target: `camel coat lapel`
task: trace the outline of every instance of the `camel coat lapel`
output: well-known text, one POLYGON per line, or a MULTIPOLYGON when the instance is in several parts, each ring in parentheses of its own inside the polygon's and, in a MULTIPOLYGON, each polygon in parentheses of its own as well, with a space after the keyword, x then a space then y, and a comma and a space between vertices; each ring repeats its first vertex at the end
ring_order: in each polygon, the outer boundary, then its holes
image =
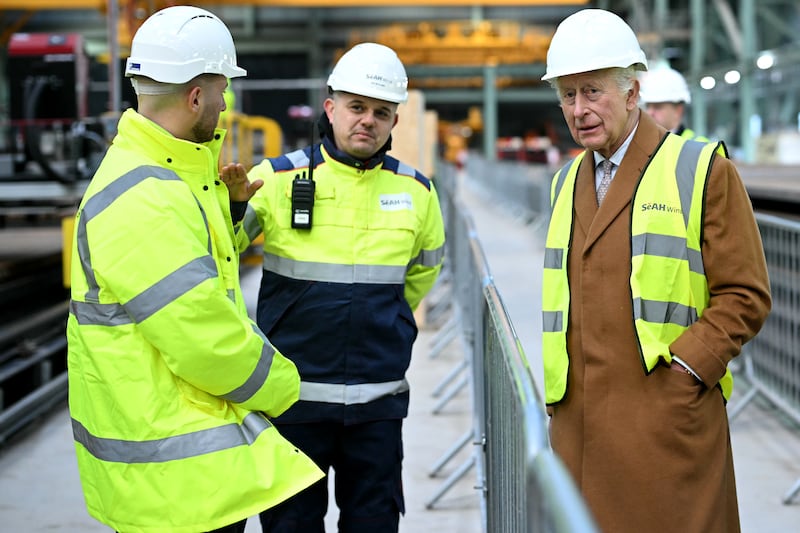
POLYGON ((645 167, 667 133, 648 124, 644 127, 638 128, 622 162, 615 175, 602 205, 598 209, 596 197, 594 159, 592 152, 587 152, 583 160, 576 183, 575 214, 576 222, 587 236, 582 252, 588 252, 595 243, 605 232, 610 225, 621 216, 629 216, 629 208, 636 188, 645 167))

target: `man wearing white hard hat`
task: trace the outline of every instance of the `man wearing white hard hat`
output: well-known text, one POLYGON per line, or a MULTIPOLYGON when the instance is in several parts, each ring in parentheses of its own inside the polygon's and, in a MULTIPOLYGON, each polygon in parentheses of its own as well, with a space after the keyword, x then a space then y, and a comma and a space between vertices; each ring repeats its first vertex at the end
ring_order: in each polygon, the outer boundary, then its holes
POLYGON ((296 366, 274 347, 248 316, 239 281, 239 263, 230 211, 229 192, 218 176, 218 158, 225 131, 216 129, 228 77, 245 76, 245 70, 237 66, 233 40, 225 24, 212 13, 195 7, 177 6, 158 11, 145 21, 134 36, 126 70, 138 94, 138 110, 127 109, 118 123, 118 132, 85 193, 76 218, 72 257, 70 313, 67 326, 68 348, 69 407, 81 482, 89 514, 118 531, 193 533, 211 531, 242 533, 247 518, 283 501, 324 477, 314 463, 281 435, 268 418, 280 415, 299 398, 300 381, 296 366))
POLYGON ((602 531, 618 533, 739 532, 739 518, 726 407, 733 385, 728 365, 760 328, 771 307, 766 261, 748 195, 722 144, 691 141, 670 133, 639 108, 639 73, 648 66, 633 30, 618 16, 605 10, 586 9, 569 16, 557 27, 548 52, 545 79, 553 85, 573 139, 585 150, 555 173, 551 190, 552 213, 547 234, 542 288, 544 381, 552 447, 568 468, 602 531))
MULTIPOLYGON (((409 386, 406 377, 417 329, 413 312, 438 277, 444 255, 444 227, 434 183, 415 169, 388 155, 392 129, 398 121, 398 106, 408 98, 406 70, 393 50, 377 43, 361 43, 341 56, 328 78, 329 93, 319 124, 321 142, 261 163, 249 172, 250 184, 240 176, 226 176, 227 182, 245 184, 244 190, 260 187, 250 200, 240 233, 242 250, 263 231, 263 272, 257 310, 258 326, 297 364, 301 377, 300 401, 274 421, 281 432, 312 458, 323 471, 334 470, 340 533, 396 533, 404 504, 402 484, 402 420, 408 414, 409 386)), ((260 515, 264 532, 322 533, 328 504, 328 483, 321 481, 285 503, 260 515)))
POLYGON ((666 65, 661 65, 639 75, 641 85, 640 100, 645 106, 647 113, 659 124, 670 131, 687 139, 694 139, 699 141, 708 142, 707 138, 700 136, 693 130, 687 127, 684 123, 686 108, 691 102, 691 95, 685 78, 677 71, 666 65))

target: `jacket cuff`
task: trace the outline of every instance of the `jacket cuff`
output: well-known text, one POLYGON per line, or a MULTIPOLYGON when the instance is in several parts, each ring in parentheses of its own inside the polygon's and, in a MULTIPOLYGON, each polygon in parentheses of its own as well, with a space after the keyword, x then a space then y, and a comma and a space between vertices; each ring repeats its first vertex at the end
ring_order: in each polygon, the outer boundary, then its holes
POLYGON ((719 381, 725 374, 727 367, 727 362, 723 361, 712 352, 702 341, 692 334, 691 330, 687 330, 677 339, 669 347, 671 353, 675 355, 697 374, 706 386, 710 388, 716 386, 719 381))
POLYGON ((233 224, 237 224, 239 222, 244 218, 246 211, 248 203, 247 201, 231 201, 230 207, 232 220, 233 224))

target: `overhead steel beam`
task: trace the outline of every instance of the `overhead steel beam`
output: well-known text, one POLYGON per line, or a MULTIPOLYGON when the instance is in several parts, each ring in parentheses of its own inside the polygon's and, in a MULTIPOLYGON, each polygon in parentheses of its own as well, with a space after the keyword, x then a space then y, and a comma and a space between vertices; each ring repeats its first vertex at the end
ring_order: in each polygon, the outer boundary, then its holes
MULTIPOLYGON (((407 65, 406 69, 409 79, 431 77, 463 77, 483 75, 485 66, 453 65, 439 65, 435 66, 423 65, 407 65)), ((500 64, 495 67, 497 76, 526 77, 539 79, 545 74, 545 65, 542 63, 532 63, 530 64, 500 64)))
MULTIPOLYGON (((326 7, 330 8, 351 7, 363 8, 409 6, 443 7, 486 6, 484 7, 501 6, 578 6, 587 4, 589 0, 482 0, 477 3, 461 0, 371 0, 366 7, 363 0, 234 0, 227 2, 220 0, 196 0, 192 2, 177 2, 184 4, 200 5, 237 6, 292 7, 314 8, 326 7)), ((105 9, 106 0, 1 0, 0 5, 0 11, 7 10, 53 10, 76 9, 105 9)), ((174 3, 162 2, 166 5, 174 3)))
MULTIPOLYGON (((230 4, 243 5, 292 7, 360 7, 423 6, 434 7, 476 5, 489 7, 497 5, 506 6, 553 6, 563 5, 572 6, 589 4, 588 0, 481 0, 475 3, 462 0, 371 0, 368 6, 365 6, 363 0, 234 0, 230 4)), ((220 0, 210 1, 197 0, 197 4, 220 4, 220 0)))
POLYGON ((0 12, 8 10, 62 10, 85 9, 105 9, 106 4, 106 0, 0 0, 0 12))
MULTIPOLYGON (((483 104, 485 96, 482 88, 470 89, 423 90, 426 104, 483 104)), ((496 91, 496 98, 498 103, 533 103, 537 104, 544 103, 558 105, 557 99, 554 90, 549 88, 534 88, 530 89, 505 89, 496 91)))

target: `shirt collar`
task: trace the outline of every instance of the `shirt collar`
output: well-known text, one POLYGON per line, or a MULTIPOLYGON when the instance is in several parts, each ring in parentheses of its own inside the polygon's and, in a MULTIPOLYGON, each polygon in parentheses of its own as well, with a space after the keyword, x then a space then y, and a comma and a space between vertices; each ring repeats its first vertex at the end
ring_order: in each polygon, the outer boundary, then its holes
MULTIPOLYGON (((612 163, 618 167, 621 163, 628 148, 638 128, 638 120, 633 129, 623 143, 613 155, 609 158, 612 163)), ((605 160, 597 151, 593 152, 595 168, 605 160)))

